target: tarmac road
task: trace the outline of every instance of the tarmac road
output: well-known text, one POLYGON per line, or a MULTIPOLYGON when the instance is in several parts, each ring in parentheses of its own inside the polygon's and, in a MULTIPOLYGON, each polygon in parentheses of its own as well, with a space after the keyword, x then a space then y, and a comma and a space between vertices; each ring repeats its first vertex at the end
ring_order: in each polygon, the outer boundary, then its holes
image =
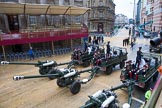
MULTIPOLYGON (((15 75, 38 75, 38 68, 33 66, 19 65, 3 65, 5 66, 0 66, 0 108, 77 108, 83 105, 88 99, 88 95, 91 95, 100 90, 106 89, 121 84, 121 82, 119 78, 120 74, 120 70, 118 65, 116 67, 111 75, 106 75, 102 73, 98 75, 88 83, 84 85, 82 85, 81 90, 78 94, 74 95, 71 94, 69 89, 68 87, 62 88, 58 87, 56 83, 56 80, 50 80, 47 78, 34 79, 30 79, 18 81, 13 81, 12 77, 15 75)), ((111 37, 105 37, 105 42, 110 41, 110 45, 121 46, 123 45, 122 40, 127 37, 128 37, 128 30, 123 29, 119 31, 118 35, 111 37)), ((130 45, 125 47, 128 51, 128 58, 130 59, 134 59, 135 61, 136 54, 136 50, 137 52, 139 46, 143 46, 143 50, 148 50, 147 46, 149 42, 149 40, 141 39, 137 39, 137 43, 132 51, 130 48, 130 45)), ((49 60, 53 60, 57 61, 57 63, 70 61, 70 54, 65 54, 67 55, 56 56, 52 57, 42 58, 39 59, 40 61, 49 60)), ((126 102, 127 102, 127 92, 124 90, 117 90, 116 92, 120 101, 120 105, 121 105, 126 102)), ((134 94, 134 98, 135 97, 139 98, 144 97, 143 92, 140 93, 137 88, 137 90, 134 94)), ((37 59, 38 60, 28 61, 22 61, 25 62, 36 62, 39 60, 37 59)), ((84 73, 80 77, 84 77, 88 76, 88 75, 84 73)), ((79 67, 78 70, 84 69, 83 67, 79 67)), ((58 68, 62 68, 66 66, 62 66, 58 68)))

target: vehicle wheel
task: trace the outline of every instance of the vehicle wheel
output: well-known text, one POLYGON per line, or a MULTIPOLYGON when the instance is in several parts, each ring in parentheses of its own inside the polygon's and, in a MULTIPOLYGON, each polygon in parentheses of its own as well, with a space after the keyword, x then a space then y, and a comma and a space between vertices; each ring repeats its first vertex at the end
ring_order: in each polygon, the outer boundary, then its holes
POLYGON ((83 64, 84 67, 88 67, 90 64, 90 62, 89 61, 85 61, 83 64))
POLYGON ((120 64, 120 69, 122 69, 123 68, 125 63, 123 62, 125 61, 121 61, 120 64))
POLYGON ((112 66, 108 67, 106 67, 106 74, 109 75, 111 74, 113 70, 112 66))
MULTIPOLYGON (((49 70, 48 74, 55 74, 59 71, 56 69, 53 69, 49 70)), ((49 76, 48 78, 51 80, 55 79, 57 77, 55 76, 49 76)))
POLYGON ((81 85, 82 84, 78 81, 76 81, 72 83, 70 89, 70 90, 72 94, 76 94, 80 91, 81 85))
POLYGON ((57 85, 60 87, 65 87, 66 85, 66 83, 64 79, 59 79, 58 77, 57 81, 57 85))
POLYGON ((159 74, 157 71, 153 77, 153 81, 157 81, 156 80, 159 74))

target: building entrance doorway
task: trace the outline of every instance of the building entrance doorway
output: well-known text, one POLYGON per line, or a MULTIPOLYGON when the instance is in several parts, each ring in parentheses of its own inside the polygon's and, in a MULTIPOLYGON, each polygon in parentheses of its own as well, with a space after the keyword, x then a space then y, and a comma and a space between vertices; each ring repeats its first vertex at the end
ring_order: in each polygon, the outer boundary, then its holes
POLYGON ((98 33, 103 33, 104 32, 103 29, 104 28, 103 23, 98 23, 98 33))

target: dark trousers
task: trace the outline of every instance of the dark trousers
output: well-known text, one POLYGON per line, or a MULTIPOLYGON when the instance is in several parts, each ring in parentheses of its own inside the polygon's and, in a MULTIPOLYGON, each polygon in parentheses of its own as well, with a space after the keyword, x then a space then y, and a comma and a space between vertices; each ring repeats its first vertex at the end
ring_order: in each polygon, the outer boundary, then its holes
POLYGON ((29 56, 31 61, 33 59, 34 61, 34 54, 30 54, 29 56))
POLYGON ((139 67, 141 60, 142 59, 136 59, 136 61, 135 66, 139 68, 139 67))

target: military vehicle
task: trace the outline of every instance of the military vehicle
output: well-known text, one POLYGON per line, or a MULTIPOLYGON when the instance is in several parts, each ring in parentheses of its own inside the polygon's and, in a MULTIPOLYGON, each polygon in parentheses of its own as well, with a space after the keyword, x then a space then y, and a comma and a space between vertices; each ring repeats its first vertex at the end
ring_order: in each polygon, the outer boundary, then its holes
POLYGON ((70 86, 70 90, 72 94, 76 94, 80 91, 81 85, 81 84, 85 84, 91 80, 92 80, 95 75, 97 72, 99 68, 98 67, 94 67, 89 69, 78 71, 77 70, 70 67, 70 68, 59 69, 55 69, 55 74, 38 75, 26 76, 15 76, 14 75, 13 80, 21 80, 25 79, 38 78, 49 77, 51 79, 57 79, 57 85, 60 87, 66 87, 70 86), (84 72, 88 72, 91 74, 87 77, 89 78, 81 79, 80 78, 80 74, 82 73, 86 73, 84 72))
POLYGON ((38 61, 38 63, 23 62, 15 62, 1 61, 1 65, 7 64, 22 65, 34 65, 34 66, 39 68, 39 73, 42 75, 47 74, 51 74, 55 72, 53 68, 57 66, 65 65, 68 64, 68 65, 72 62, 68 62, 57 64, 56 61, 50 61, 46 60, 48 61, 45 61, 41 62, 43 61, 38 61))
POLYGON ((75 49, 71 55, 71 60, 73 61, 73 65, 83 65, 84 67, 88 67, 89 66, 92 59, 93 59, 93 55, 97 52, 104 53, 104 49, 99 48, 99 46, 91 45, 90 45, 86 51, 83 51, 79 49, 75 49), (91 50, 88 50, 89 49, 91 50))
POLYGON ((94 57, 92 61, 92 66, 96 66, 100 67, 100 70, 105 72, 105 73, 109 75, 110 74, 112 73, 114 67, 119 64, 119 65, 122 70, 123 66, 124 68, 125 60, 127 60, 127 53, 128 55, 127 50, 126 48, 118 47, 114 47, 116 46, 112 47, 111 48, 111 54, 109 55, 106 54, 106 55, 102 53, 95 53, 94 57))
POLYGON ((125 82, 122 84, 118 86, 114 87, 110 89, 104 90, 100 90, 95 93, 91 96, 89 96, 90 100, 89 100, 85 103, 86 104, 80 107, 81 108, 120 108, 119 105, 119 101, 117 100, 117 96, 115 92, 114 94, 114 91, 122 88, 127 88, 128 92, 128 104, 132 105, 131 104, 132 100, 133 87, 135 83, 135 82, 131 80, 126 82, 125 82))
POLYGON ((126 82, 128 80, 133 80, 137 83, 134 85, 136 85, 144 89, 148 89, 149 85, 150 85, 152 80, 154 81, 156 80, 158 76, 158 72, 157 69, 161 64, 161 56, 157 54, 151 53, 142 53, 142 57, 141 62, 138 66, 134 65, 136 64, 131 61, 133 60, 129 60, 125 62, 125 66, 122 70, 121 73, 120 78, 122 82, 126 82))

